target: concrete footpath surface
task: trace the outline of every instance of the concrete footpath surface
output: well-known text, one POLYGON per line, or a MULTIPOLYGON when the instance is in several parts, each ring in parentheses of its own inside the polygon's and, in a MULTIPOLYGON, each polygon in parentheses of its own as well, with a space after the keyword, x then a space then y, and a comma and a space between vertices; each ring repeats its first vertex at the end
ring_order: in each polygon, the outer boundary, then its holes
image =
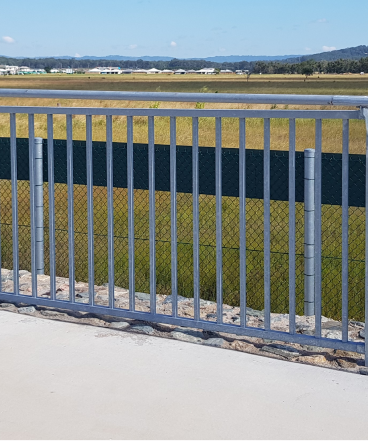
POLYGON ((279 439, 366 439, 368 435, 368 377, 288 362, 227 350, 88 326, 54 321, 0 311, 0 439, 279 439))

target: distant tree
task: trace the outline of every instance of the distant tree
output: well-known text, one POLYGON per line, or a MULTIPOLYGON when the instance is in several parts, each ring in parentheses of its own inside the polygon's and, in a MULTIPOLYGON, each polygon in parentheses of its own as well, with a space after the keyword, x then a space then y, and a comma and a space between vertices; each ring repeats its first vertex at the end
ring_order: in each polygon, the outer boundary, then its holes
POLYGON ((314 71, 313 66, 309 64, 307 64, 301 67, 301 71, 302 75, 305 75, 306 79, 310 76, 313 75, 314 71))
POLYGON ((46 73, 50 73, 51 71, 51 67, 49 66, 45 66, 44 69, 46 72, 46 73))

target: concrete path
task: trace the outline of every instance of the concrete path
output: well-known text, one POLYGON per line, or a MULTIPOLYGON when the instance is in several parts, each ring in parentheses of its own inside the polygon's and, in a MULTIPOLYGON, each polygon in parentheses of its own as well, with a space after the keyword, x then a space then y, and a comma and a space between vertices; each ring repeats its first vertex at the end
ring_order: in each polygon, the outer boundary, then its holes
POLYGON ((278 439, 366 439, 368 435, 368 377, 287 362, 221 349, 81 325, 59 322, 0 311, 0 439, 278 439))

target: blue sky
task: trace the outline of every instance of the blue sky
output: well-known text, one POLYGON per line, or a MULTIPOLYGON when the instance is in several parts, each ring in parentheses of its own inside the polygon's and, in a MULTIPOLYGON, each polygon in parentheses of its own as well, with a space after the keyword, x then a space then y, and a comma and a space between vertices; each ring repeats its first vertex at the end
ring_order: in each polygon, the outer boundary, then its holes
POLYGON ((104 56, 113 54, 134 56, 155 55, 190 58, 220 55, 273 55, 318 53, 326 50, 339 49, 368 43, 366 36, 368 9, 368 0, 225 0, 31 0, 0 0, 0 54, 10 56, 29 56, 36 57, 58 55, 82 56, 87 55, 104 56))

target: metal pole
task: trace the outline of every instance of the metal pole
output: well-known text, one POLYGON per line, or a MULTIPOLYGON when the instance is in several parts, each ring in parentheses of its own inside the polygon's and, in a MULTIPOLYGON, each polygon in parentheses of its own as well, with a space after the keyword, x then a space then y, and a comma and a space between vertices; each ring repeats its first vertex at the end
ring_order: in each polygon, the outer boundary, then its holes
POLYGON ((315 264, 314 260, 315 246, 315 227, 314 223, 315 207, 315 178, 314 174, 315 166, 315 153, 314 149, 305 149, 304 154, 304 314, 307 316, 314 316, 315 298, 314 290, 315 280, 315 264))
POLYGON ((36 136, 34 140, 35 148, 35 155, 34 159, 35 169, 34 190, 35 198, 35 213, 36 235, 36 270, 37 274, 44 274, 44 215, 43 186, 43 139, 36 136))

